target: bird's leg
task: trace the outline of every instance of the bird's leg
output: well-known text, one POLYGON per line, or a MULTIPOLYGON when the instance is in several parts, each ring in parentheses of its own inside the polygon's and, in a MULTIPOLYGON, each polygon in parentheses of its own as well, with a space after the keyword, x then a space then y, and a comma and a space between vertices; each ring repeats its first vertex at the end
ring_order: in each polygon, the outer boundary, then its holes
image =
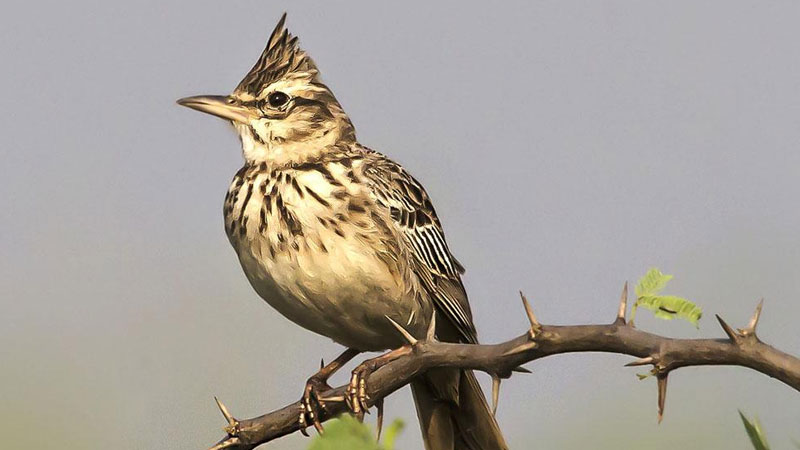
POLYGON ((369 400, 366 390, 366 380, 372 372, 392 361, 410 353, 412 350, 412 345, 405 345, 380 356, 366 360, 357 366, 352 372, 350 383, 347 389, 346 396, 346 400, 350 408, 359 421, 363 421, 364 413, 368 411, 369 406, 368 402, 369 400))
POLYGON ((299 423, 301 432, 307 436, 305 429, 310 421, 320 434, 324 431, 320 419, 319 408, 325 409, 324 402, 327 400, 321 397, 321 393, 331 389, 327 382, 331 376, 360 352, 354 349, 347 349, 333 361, 327 365, 323 364, 319 371, 308 379, 305 386, 303 396, 301 401, 302 407, 299 417, 299 423))

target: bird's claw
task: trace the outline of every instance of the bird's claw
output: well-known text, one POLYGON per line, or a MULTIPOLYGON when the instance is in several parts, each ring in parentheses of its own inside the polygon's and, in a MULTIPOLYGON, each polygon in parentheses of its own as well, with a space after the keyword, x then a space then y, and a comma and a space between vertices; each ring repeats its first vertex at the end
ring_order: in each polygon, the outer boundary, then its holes
POLYGON ((325 404, 319 393, 331 390, 325 378, 315 375, 308 379, 305 386, 303 396, 301 400, 301 409, 298 420, 301 433, 309 437, 306 429, 311 423, 319 434, 323 433, 324 429, 320 420, 320 412, 325 409, 325 404))
POLYGON ((300 411, 298 419, 300 430, 304 435, 308 436, 306 429, 311 423, 319 433, 323 433, 324 429, 321 424, 322 420, 321 413, 326 411, 325 402, 330 401, 341 401, 345 399, 338 397, 331 397, 325 398, 320 394, 332 390, 327 381, 331 376, 359 352, 353 349, 348 349, 326 366, 322 360, 318 372, 307 380, 300 403, 300 411))
POLYGON ((345 399, 349 408, 358 419, 362 421, 365 413, 369 415, 369 408, 371 400, 367 392, 367 380, 372 373, 388 363, 413 351, 413 345, 405 345, 383 355, 364 361, 355 368, 352 372, 351 378, 345 394, 345 399))
POLYGON ((369 397, 367 394, 367 387, 366 380, 374 370, 372 361, 368 360, 356 367, 352 373, 350 382, 347 389, 345 398, 348 406, 359 421, 363 421, 364 413, 369 414, 369 397))

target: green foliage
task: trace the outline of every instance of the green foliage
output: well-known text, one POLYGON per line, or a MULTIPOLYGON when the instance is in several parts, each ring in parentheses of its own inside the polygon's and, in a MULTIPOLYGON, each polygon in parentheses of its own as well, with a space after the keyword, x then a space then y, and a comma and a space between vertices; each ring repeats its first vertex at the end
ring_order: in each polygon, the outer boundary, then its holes
POLYGON ((325 423, 325 432, 314 439, 307 450, 392 450, 394 446, 394 441, 401 431, 404 425, 402 421, 398 419, 384 429, 383 443, 377 442, 374 431, 367 425, 360 422, 351 415, 344 415, 325 423))
POLYGON ((636 296, 639 298, 647 296, 655 296, 666 287, 666 285, 673 277, 672 275, 664 274, 657 268, 652 268, 642 277, 641 277, 635 289, 636 296))
POLYGON ((752 421, 745 417, 740 409, 739 414, 744 425, 746 431, 754 448, 757 450, 769 450, 769 446, 767 442, 765 434, 758 419, 754 418, 752 421))
POLYGON ((393 450, 395 441, 402 431, 404 427, 404 422, 400 419, 395 419, 386 429, 384 433, 383 441, 382 445, 384 450, 393 450))
POLYGON ((668 320, 678 317, 688 321, 698 327, 698 322, 702 315, 702 309, 685 298, 668 295, 659 295, 673 275, 663 274, 658 268, 652 268, 640 279, 635 289, 637 298, 631 310, 631 322, 635 317, 636 310, 640 306, 653 311, 656 317, 668 320))

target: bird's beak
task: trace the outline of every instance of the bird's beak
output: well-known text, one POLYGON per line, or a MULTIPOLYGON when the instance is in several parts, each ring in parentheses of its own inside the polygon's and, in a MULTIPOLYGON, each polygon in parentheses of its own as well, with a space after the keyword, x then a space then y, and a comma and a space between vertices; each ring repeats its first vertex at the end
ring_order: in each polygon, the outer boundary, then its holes
POLYGON ((235 122, 246 123, 255 115, 251 109, 240 104, 238 100, 229 96, 208 96, 198 96, 188 97, 176 100, 179 105, 193 109, 235 122))

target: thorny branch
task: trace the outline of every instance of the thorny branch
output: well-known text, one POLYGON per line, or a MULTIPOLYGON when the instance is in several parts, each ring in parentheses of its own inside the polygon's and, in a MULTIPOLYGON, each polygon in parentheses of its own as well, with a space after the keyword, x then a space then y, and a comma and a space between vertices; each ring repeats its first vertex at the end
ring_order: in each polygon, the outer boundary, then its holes
MULTIPOLYGON (((627 282, 621 296, 618 313, 613 323, 605 325, 550 326, 540 324, 525 296, 520 294, 531 327, 522 335, 502 343, 490 345, 457 344, 438 342, 429 333, 424 340, 417 340, 399 325, 393 323, 408 342, 409 351, 372 372, 367 379, 367 404, 373 406, 432 367, 448 367, 479 370, 489 373, 493 379, 493 406, 496 410, 501 378, 509 377, 512 371, 525 371, 520 365, 551 355, 581 352, 602 352, 624 354, 638 358, 625 366, 652 365, 651 373, 656 377, 658 389, 658 421, 663 417, 668 376, 670 372, 681 367, 711 365, 726 365, 747 367, 777 379, 800 392, 800 359, 782 352, 763 342, 755 335, 763 304, 761 300, 746 328, 734 329, 720 317, 716 317, 728 338, 722 339, 672 339, 637 329, 626 321, 627 282)), ((228 424, 225 428, 227 436, 210 449, 250 450, 262 444, 299 430, 298 415, 303 405, 297 402, 255 418, 242 420, 235 419, 224 405, 216 400, 228 424)), ((321 393, 326 402, 319 419, 324 421, 349 410, 344 400, 348 386, 344 385, 321 393)))

